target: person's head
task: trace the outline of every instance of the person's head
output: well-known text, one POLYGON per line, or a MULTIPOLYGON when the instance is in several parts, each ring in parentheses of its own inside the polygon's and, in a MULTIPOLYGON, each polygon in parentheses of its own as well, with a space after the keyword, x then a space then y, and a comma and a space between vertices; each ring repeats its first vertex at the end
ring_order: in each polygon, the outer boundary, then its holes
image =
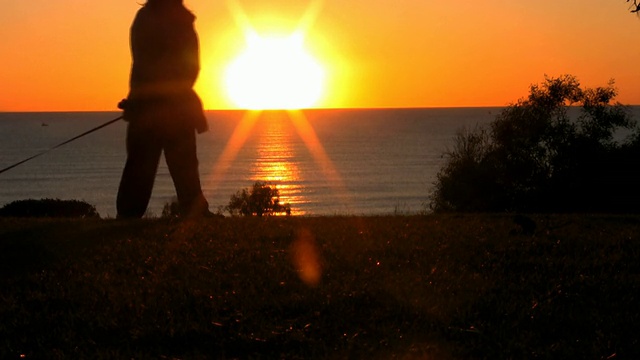
POLYGON ((183 0, 147 0, 147 2, 143 5, 156 4, 182 4, 183 2, 183 0))

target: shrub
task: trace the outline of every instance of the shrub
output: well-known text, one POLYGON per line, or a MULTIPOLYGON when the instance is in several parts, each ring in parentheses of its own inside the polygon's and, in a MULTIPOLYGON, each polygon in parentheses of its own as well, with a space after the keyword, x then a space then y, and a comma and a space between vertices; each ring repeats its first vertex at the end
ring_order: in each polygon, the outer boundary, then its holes
POLYGON ((594 89, 581 89, 578 80, 572 76, 567 75, 557 78, 547 78, 542 85, 532 85, 528 97, 504 109, 488 127, 479 127, 471 131, 461 131, 455 136, 453 149, 447 153, 448 161, 438 174, 431 200, 431 208, 435 211, 498 212, 505 211, 548 212, 635 212, 639 210, 640 191, 637 186, 640 176, 640 132, 625 108, 618 103, 611 104, 617 93, 611 81, 608 86, 594 89), (626 129, 633 135, 622 142, 614 137, 622 129, 626 129), (579 116, 569 116, 573 104, 580 105, 579 116))
POLYGON ((99 215, 94 206, 83 201, 73 200, 47 199, 41 199, 39 200, 31 199, 21 200, 12 202, 0 208, 0 216, 7 217, 55 217, 78 218, 99 218, 99 215))
POLYGON ((178 202, 177 199, 172 199, 172 201, 170 202, 165 202, 165 203, 162 210, 161 217, 163 218, 167 218, 180 217, 181 215, 181 210, 178 202))
POLYGON ((256 181, 250 190, 245 188, 230 197, 230 201, 226 209, 232 215, 254 216, 273 215, 280 213, 285 213, 290 216, 291 209, 289 204, 280 204, 279 192, 277 188, 269 186, 264 182, 256 181))

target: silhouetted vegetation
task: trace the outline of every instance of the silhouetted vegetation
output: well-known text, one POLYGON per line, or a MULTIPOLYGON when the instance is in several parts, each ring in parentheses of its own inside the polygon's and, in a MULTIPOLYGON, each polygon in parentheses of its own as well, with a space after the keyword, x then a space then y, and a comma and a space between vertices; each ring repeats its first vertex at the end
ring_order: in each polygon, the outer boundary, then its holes
POLYGON ((226 208, 231 215, 254 216, 273 215, 285 213, 289 215, 291 211, 290 204, 280 204, 279 192, 277 188, 269 186, 264 182, 259 181, 254 183, 251 189, 244 189, 231 196, 230 202, 226 208))
POLYGON ((79 218, 98 218, 99 214, 94 206, 83 201, 73 200, 47 199, 28 199, 11 202, 0 208, 0 216, 7 217, 56 217, 79 218))
POLYGON ((161 217, 164 218, 170 218, 179 217, 183 214, 181 214, 181 209, 179 203, 177 199, 173 199, 169 202, 165 202, 165 203, 162 210, 161 217))
POLYGON ((632 3, 630 11, 633 13, 640 13, 640 5, 637 0, 628 0, 626 1, 629 3, 632 1, 632 3))
POLYGON ((612 82, 606 87, 582 90, 576 77, 566 75, 558 78, 547 78, 543 84, 531 86, 530 95, 502 111, 490 126, 460 131, 456 136, 453 149, 447 153, 448 161, 439 173, 431 199, 431 208, 436 211, 499 212, 638 212, 640 207, 640 131, 624 106, 613 102, 616 92, 612 82))

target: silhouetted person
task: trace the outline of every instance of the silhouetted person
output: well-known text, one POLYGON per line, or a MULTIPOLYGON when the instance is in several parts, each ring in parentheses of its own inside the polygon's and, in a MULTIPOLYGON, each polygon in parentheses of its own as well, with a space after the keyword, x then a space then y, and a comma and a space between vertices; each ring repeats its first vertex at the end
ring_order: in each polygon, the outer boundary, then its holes
POLYGON ((148 0, 137 13, 131 28, 130 40, 132 59, 129 96, 118 105, 124 109, 124 118, 128 123, 126 144, 127 158, 121 180, 117 198, 118 218, 142 217, 147 209, 162 150, 164 152, 169 171, 173 180, 182 214, 193 216, 208 214, 208 204, 203 195, 199 178, 195 130, 200 133, 208 130, 200 99, 192 88, 199 72, 199 51, 198 38, 194 28, 195 16, 183 6, 182 0, 148 0))

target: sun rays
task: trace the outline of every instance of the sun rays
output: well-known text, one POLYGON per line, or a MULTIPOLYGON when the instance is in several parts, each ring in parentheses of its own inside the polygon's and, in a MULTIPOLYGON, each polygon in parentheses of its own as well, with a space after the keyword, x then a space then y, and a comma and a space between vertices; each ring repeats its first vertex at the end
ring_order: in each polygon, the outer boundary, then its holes
POLYGON ((226 68, 223 76, 226 93, 230 101, 240 108, 257 110, 278 109, 298 109, 312 107, 321 99, 325 90, 325 80, 326 72, 319 60, 306 48, 305 37, 320 9, 319 1, 311 2, 302 16, 296 29, 283 34, 281 31, 257 31, 237 1, 228 1, 228 6, 236 22, 244 34, 245 48, 226 68))
MULTIPOLYGON (((236 0, 228 0, 227 5, 235 20, 237 26, 245 32, 248 49, 227 68, 226 84, 229 95, 240 106, 248 109, 236 127, 214 166, 207 184, 212 188, 217 188, 254 129, 257 121, 265 116, 264 109, 287 109, 282 117, 273 121, 290 121, 325 178, 342 199, 348 199, 348 193, 341 177, 305 114, 298 109, 313 105, 322 95, 324 77, 323 68, 303 49, 304 35, 312 25, 322 6, 322 0, 311 1, 300 19, 296 30, 287 36, 277 37, 261 36, 253 28, 250 19, 236 0)), ((297 177, 297 169, 293 169, 289 158, 276 154, 289 149, 278 149, 276 145, 265 144, 261 151, 270 153, 269 157, 279 157, 278 162, 257 158, 256 162, 269 162, 264 164, 257 164, 252 171, 263 178, 254 180, 277 182, 299 181, 291 178, 294 170, 297 177)), ((298 197, 299 189, 289 189, 284 185, 280 185, 284 201, 300 202, 304 201, 298 197)), ((299 209, 294 209, 294 213, 300 214, 299 209)), ((348 208, 349 204, 340 204, 348 208)))
MULTIPOLYGON (((274 111, 258 111, 248 110, 243 115, 213 167, 211 174, 207 179, 207 188, 215 189, 224 179, 229 169, 253 132, 258 121, 291 122, 297 135, 303 142, 313 159, 320 172, 341 202, 335 206, 347 210, 351 208, 351 197, 339 172, 332 161, 304 112, 300 110, 274 111), (272 118, 266 120, 267 115, 272 118)), ((305 203, 303 188, 299 185, 294 186, 288 183, 304 181, 303 174, 292 161, 295 155, 290 147, 286 147, 271 140, 260 143, 257 151, 262 152, 257 156, 248 176, 257 177, 252 181, 266 181, 275 185, 281 192, 281 200, 292 204, 292 213, 298 215, 304 215, 305 211, 296 207, 305 203)), ((271 136, 266 133, 260 135, 264 137, 271 136)))

